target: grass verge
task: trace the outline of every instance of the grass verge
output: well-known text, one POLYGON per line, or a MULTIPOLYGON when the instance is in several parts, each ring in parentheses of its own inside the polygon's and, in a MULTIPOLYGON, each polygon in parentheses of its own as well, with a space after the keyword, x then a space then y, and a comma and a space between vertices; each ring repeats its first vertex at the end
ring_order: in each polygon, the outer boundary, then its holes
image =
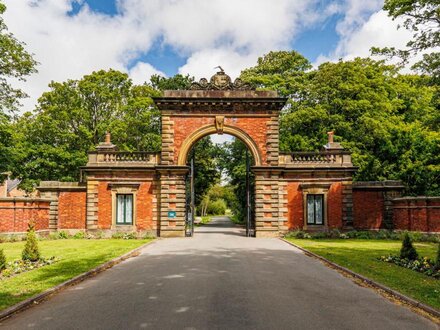
MULTIPOLYGON (((44 291, 78 275, 94 268, 112 259, 128 252, 151 240, 89 240, 65 239, 59 240, 38 241, 42 256, 46 258, 54 256, 60 259, 57 263, 23 273, 0 281, 0 310, 4 309, 44 291)), ((0 248, 3 248, 8 262, 20 258, 25 242, 16 242, 14 243, 1 243, 0 248)))
MULTIPOLYGON (((391 254, 398 255, 401 247, 401 242, 397 241, 347 239, 349 240, 331 239, 321 240, 287 239, 293 243, 319 255, 333 262, 391 288, 430 306, 440 309, 440 280, 438 280, 412 270, 378 260, 380 256, 391 254)), ((437 244, 433 243, 413 243, 420 256, 426 256, 434 260, 437 249, 437 244)))

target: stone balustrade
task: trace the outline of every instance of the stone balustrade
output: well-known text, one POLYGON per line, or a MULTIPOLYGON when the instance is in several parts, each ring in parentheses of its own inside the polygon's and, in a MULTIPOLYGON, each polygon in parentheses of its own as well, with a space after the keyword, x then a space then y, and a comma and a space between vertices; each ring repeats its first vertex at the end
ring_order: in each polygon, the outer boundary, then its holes
POLYGON ((341 167, 352 166, 351 158, 351 154, 347 151, 335 150, 330 151, 308 152, 281 153, 279 157, 279 163, 281 166, 294 167, 315 166, 337 167, 341 167))
POLYGON ((153 166, 159 164, 160 158, 160 154, 140 151, 141 152, 111 151, 96 151, 92 152, 89 152, 88 162, 87 166, 112 166, 116 165, 131 166, 129 165, 138 166, 153 166))

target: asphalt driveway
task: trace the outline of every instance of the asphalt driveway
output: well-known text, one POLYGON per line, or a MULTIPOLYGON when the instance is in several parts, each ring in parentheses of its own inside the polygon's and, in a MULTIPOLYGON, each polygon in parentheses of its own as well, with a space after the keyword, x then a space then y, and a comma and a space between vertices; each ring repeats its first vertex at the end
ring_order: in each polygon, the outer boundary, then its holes
POLYGON ((435 324, 404 307, 394 304, 368 288, 361 287, 314 259, 306 256, 300 251, 278 239, 244 238, 242 230, 236 227, 226 218, 217 218, 209 225, 197 228, 194 238, 181 238, 160 240, 145 248, 140 256, 125 261, 115 267, 58 294, 50 299, 3 322, 0 326, 10 329, 176 329, 398 329, 438 329, 435 324))

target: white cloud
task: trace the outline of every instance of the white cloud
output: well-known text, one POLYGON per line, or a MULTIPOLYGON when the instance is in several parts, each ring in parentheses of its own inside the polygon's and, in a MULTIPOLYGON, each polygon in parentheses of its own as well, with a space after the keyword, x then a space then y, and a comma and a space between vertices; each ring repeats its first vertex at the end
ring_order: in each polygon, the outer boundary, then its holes
MULTIPOLYGON (((321 54, 315 61, 315 66, 327 61, 350 60, 356 57, 366 57, 371 56, 371 47, 394 47, 397 49, 405 49, 406 45, 412 38, 412 32, 398 26, 402 26, 402 19, 397 19, 393 20, 385 11, 381 9, 383 5, 383 0, 374 0, 370 1, 358 0, 345 0, 344 3, 339 5, 336 11, 344 15, 343 19, 336 25, 336 31, 339 35, 340 39, 334 50, 329 54, 321 54)), ((410 66, 415 62, 421 59, 422 55, 419 54, 412 59, 405 70, 409 71, 410 66)))
POLYGON ((86 5, 77 16, 70 17, 66 14, 71 8, 72 1, 66 0, 51 0, 29 1, 6 0, 7 10, 5 14, 5 21, 9 28, 16 36, 20 40, 25 42, 29 51, 35 54, 34 58, 41 64, 37 68, 39 72, 28 79, 27 83, 22 83, 22 88, 31 95, 31 99, 25 100, 25 110, 31 110, 36 100, 46 88, 50 81, 63 81, 69 79, 76 79, 95 70, 112 68, 126 71, 125 66, 136 54, 137 50, 146 49, 151 46, 152 38, 146 33, 140 38, 136 25, 125 22, 119 17, 114 18, 104 15, 93 13, 86 5))
POLYGON ((388 47, 405 48, 406 43, 411 39, 412 33, 404 28, 398 29, 397 26, 400 21, 393 21, 387 14, 387 13, 382 10, 370 16, 370 17, 361 28, 356 31, 341 42, 335 52, 349 57, 362 56, 369 56, 371 47, 375 46, 380 47, 388 47))
POLYGON ((263 54, 240 54, 232 49, 206 49, 193 53, 188 59, 186 64, 179 69, 179 73, 192 75, 199 79, 204 77, 209 79, 211 75, 218 71, 213 68, 219 65, 234 79, 239 76, 242 69, 255 65, 257 61, 258 56, 263 54))
POLYGON ((210 75, 213 66, 222 65, 233 75, 238 75, 241 69, 254 64, 258 56, 275 49, 287 49, 291 41, 298 35, 301 30, 319 20, 321 15, 313 11, 313 7, 320 0, 270 0, 242 0, 238 1, 220 0, 117 0, 118 14, 111 16, 94 12, 81 0, 5 0, 7 8, 4 18, 10 30, 20 40, 25 42, 29 51, 35 54, 35 59, 41 63, 38 67, 39 73, 30 77, 26 83, 20 83, 22 88, 31 95, 31 99, 25 101, 25 110, 31 110, 37 99, 47 88, 48 82, 76 79, 95 70, 112 68, 128 72, 137 82, 148 79, 149 75, 160 72, 148 63, 140 63, 128 69, 139 56, 148 52, 157 40, 170 46, 189 60, 179 71, 202 76, 210 75), (72 10, 72 3, 83 4, 79 13, 71 17, 67 14, 72 10))
POLYGON ((232 142, 235 138, 234 136, 226 134, 213 134, 209 136, 211 137, 210 138, 213 143, 216 144, 220 145, 226 142, 232 142))
POLYGON ((155 74, 161 75, 162 76, 166 76, 166 74, 158 70, 151 65, 151 64, 143 62, 139 62, 129 70, 129 74, 131 79, 132 79, 135 84, 142 84, 149 81, 150 77, 155 74))

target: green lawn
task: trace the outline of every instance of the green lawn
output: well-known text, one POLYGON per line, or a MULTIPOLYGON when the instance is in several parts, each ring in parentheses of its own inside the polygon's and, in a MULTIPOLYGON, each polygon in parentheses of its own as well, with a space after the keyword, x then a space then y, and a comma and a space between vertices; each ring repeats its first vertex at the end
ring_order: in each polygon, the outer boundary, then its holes
MULTIPOLYGON (((287 239, 295 244, 326 258, 340 265, 398 291, 417 300, 434 307, 440 310, 440 281, 420 273, 392 264, 377 260, 377 258, 383 255, 393 254, 398 255, 401 245, 401 241, 371 240, 350 239, 346 240, 331 240, 287 239)), ((426 256, 434 260, 437 250, 437 244, 431 243, 413 243, 420 256, 426 256)))
MULTIPOLYGON (((151 240, 113 240, 111 239, 103 240, 63 239, 57 240, 39 241, 39 246, 43 257, 47 258, 55 256, 61 260, 53 264, 20 274, 14 277, 0 281, 0 310, 4 309, 32 296, 42 292, 80 274, 96 267, 114 258, 130 251, 151 240)), ((16 242, 14 243, 1 243, 0 248, 3 248, 8 261, 19 259, 25 242, 16 242)))

